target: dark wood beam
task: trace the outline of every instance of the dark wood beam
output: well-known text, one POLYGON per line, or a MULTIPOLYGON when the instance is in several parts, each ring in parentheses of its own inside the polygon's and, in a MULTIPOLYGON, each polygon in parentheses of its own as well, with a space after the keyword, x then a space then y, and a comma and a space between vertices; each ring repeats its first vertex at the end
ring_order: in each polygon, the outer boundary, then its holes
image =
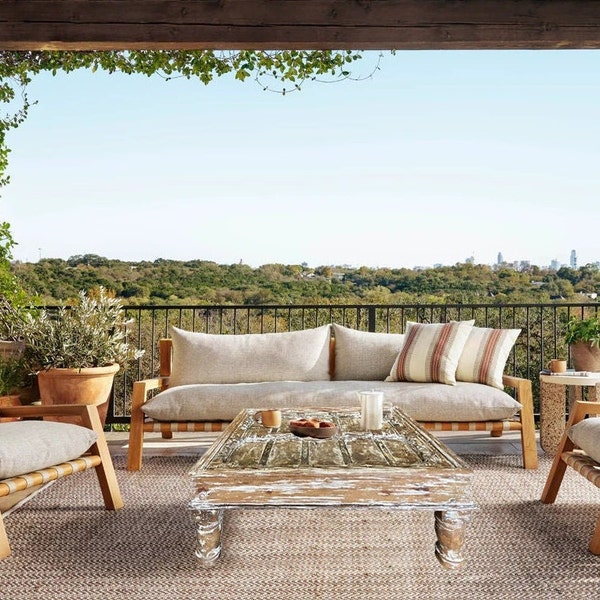
POLYGON ((600 1, 594 0, 0 0, 0 49, 24 50, 190 49, 512 49, 600 48, 600 1))

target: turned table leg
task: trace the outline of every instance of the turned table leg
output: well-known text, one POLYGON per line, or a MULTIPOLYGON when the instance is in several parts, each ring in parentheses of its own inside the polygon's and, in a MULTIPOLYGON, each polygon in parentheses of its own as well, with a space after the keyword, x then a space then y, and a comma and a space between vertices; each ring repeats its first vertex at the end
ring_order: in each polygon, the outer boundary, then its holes
POLYGON ((446 568, 451 569, 459 568, 463 563, 462 548, 464 543, 466 526, 469 519, 469 514, 461 511, 435 511, 435 528, 437 539, 435 550, 436 556, 441 564, 446 568))
POLYGON ((217 509, 204 509, 199 507, 193 500, 190 504, 191 515, 196 529, 196 542, 195 555, 202 566, 207 567, 213 566, 221 554, 221 531, 224 511, 217 509))

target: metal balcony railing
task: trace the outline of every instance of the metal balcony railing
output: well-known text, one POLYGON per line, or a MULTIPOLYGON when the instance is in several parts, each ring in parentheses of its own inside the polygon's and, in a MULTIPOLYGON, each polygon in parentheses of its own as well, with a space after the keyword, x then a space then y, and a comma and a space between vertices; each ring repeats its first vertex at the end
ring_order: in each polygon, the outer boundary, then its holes
POLYGON ((477 327, 520 328, 521 333, 509 358, 505 372, 532 380, 536 408, 538 401, 538 373, 552 357, 570 358, 564 339, 566 323, 573 316, 581 318, 597 314, 600 304, 589 303, 510 304, 472 304, 354 305, 242 305, 126 306, 125 311, 136 321, 129 334, 129 341, 146 352, 144 356, 117 375, 107 420, 109 424, 128 423, 131 392, 133 381, 156 376, 159 364, 158 339, 168 336, 170 325, 193 331, 215 334, 238 334, 292 331, 310 328, 333 322, 359 330, 374 332, 403 333, 408 321, 433 322, 474 319, 477 327))

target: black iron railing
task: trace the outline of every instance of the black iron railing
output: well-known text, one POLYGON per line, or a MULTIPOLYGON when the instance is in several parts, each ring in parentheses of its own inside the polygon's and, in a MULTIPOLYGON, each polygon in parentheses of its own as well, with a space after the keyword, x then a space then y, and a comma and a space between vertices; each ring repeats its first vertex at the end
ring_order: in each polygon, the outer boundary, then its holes
POLYGON ((588 303, 536 304, 469 304, 359 305, 205 305, 169 306, 127 306, 125 310, 136 321, 129 334, 129 341, 146 352, 144 356, 119 374, 115 382, 107 423, 128 423, 131 391, 133 381, 155 376, 158 370, 158 339, 168 337, 170 325, 189 330, 215 334, 238 334, 292 331, 310 328, 333 322, 364 331, 402 333, 408 321, 433 322, 474 319, 477 326, 485 327, 521 329, 521 333, 507 363, 506 373, 533 380, 534 400, 537 407, 538 373, 552 357, 562 357, 570 359, 564 337, 566 323, 573 316, 580 318, 598 313, 600 304, 588 303))

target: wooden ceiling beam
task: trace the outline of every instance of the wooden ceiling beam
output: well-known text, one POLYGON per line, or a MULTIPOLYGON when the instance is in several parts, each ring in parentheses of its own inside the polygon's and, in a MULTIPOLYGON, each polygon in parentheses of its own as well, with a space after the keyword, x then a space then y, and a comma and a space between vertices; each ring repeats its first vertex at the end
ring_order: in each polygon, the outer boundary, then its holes
POLYGON ((521 49, 600 48, 600 1, 592 0, 25 0, 1 0, 0 5, 0 50, 98 50, 121 49, 357 49, 521 49))

